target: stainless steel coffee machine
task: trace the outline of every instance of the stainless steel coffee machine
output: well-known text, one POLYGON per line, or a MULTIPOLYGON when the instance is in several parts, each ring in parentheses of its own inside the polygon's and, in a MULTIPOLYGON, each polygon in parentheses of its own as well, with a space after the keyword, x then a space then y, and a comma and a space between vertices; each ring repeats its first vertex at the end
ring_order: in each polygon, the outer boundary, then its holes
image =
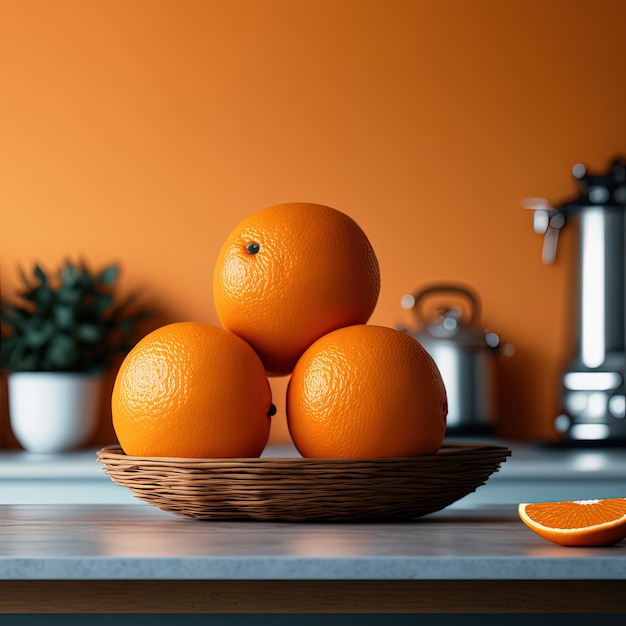
POLYGON ((566 441, 626 441, 626 405, 625 390, 626 368, 626 245, 626 162, 622 159, 615 159, 606 173, 590 173, 583 164, 574 165, 572 172, 580 191, 579 195, 558 206, 551 206, 545 199, 529 198, 523 201, 523 206, 533 210, 534 231, 544 236, 542 259, 546 265, 555 262, 559 231, 568 223, 578 227, 578 253, 576 291, 577 306, 573 310, 576 320, 575 356, 563 374, 561 384, 562 413, 555 417, 555 427, 566 441))

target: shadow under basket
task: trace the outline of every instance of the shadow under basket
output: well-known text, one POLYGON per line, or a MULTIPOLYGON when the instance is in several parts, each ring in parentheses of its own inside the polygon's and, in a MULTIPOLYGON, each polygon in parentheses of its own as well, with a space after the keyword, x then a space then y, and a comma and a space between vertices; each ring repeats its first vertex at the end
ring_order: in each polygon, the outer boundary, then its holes
POLYGON ((206 459, 127 456, 119 447, 103 448, 97 452, 98 461, 104 464, 104 470, 114 482, 131 490, 136 497, 161 509, 184 517, 207 520, 241 520, 303 522, 405 521, 439 511, 482 486, 512 452, 504 446, 445 442, 437 454, 427 456, 377 459, 254 458, 222 459, 206 459))

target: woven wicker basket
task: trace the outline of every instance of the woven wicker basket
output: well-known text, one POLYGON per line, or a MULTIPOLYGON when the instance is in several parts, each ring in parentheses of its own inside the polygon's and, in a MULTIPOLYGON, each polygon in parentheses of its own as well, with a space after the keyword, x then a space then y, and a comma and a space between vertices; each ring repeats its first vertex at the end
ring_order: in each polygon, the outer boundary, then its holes
POLYGON ((361 459, 248 458, 244 459, 199 459, 127 456, 118 448, 104 448, 97 452, 98 460, 104 464, 104 470, 114 482, 130 489, 136 497, 171 513, 197 519, 307 522, 312 521, 396 521, 413 519, 442 509, 483 485, 511 453, 508 448, 494 445, 459 444, 445 443, 436 455, 407 458, 361 459))

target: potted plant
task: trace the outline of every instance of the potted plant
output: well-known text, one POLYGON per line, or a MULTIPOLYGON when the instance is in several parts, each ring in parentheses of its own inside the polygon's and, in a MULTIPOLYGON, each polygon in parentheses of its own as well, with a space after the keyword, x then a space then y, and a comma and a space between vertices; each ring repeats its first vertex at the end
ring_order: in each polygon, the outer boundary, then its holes
POLYGON ((91 271, 84 262, 75 264, 67 260, 55 275, 49 275, 36 263, 30 277, 21 269, 22 288, 18 290, 16 302, 2 301, 0 319, 2 330, 2 342, 0 348, 0 367, 8 372, 9 411, 11 428, 19 444, 31 452, 57 452, 79 447, 88 441, 97 427, 103 376, 118 356, 127 353, 134 343, 138 323, 147 317, 147 311, 133 308, 134 295, 117 302, 115 287, 120 268, 113 264, 96 273, 91 271))

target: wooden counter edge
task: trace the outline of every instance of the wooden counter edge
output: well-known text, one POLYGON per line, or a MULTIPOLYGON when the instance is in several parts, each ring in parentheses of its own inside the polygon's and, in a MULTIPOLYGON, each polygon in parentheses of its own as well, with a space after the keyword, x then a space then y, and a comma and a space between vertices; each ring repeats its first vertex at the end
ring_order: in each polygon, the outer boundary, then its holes
POLYGON ((79 580, 75 581, 1 580, 0 585, 0 613, 617 613, 626 612, 626 580, 471 580, 422 581, 418 580, 361 580, 343 581, 323 580, 301 581, 287 580, 259 581, 165 580, 143 581, 79 580))

